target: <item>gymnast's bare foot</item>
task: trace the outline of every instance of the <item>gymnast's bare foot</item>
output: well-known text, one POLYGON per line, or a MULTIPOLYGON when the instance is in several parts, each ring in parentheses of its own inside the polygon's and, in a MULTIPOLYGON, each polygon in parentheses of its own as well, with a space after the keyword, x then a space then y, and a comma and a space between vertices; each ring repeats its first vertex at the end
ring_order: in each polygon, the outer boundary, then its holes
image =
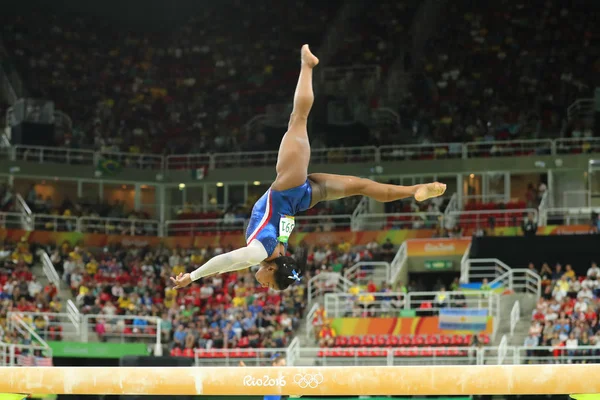
POLYGON ((426 200, 430 198, 441 196, 446 190, 446 185, 438 182, 420 185, 419 184, 414 196, 417 201, 421 202, 426 200))
POLYGON ((301 53, 301 58, 302 64, 307 66, 311 68, 313 68, 319 63, 319 59, 315 56, 312 53, 309 48, 309 44, 306 44, 302 46, 301 53))

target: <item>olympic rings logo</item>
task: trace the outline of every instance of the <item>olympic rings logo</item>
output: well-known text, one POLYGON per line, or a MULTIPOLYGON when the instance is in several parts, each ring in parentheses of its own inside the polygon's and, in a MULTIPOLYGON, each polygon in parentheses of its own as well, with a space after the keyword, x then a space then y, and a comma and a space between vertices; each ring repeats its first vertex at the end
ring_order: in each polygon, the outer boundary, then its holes
POLYGON ((324 381, 324 376, 320 373, 315 374, 296 374, 294 377, 294 383, 298 385, 302 389, 306 388, 310 388, 314 389, 324 381))

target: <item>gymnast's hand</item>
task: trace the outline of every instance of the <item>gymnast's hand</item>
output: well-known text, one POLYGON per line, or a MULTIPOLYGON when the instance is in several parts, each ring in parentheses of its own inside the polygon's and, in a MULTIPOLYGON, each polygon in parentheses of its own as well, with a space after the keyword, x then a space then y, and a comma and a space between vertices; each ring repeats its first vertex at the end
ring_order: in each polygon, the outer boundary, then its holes
POLYGON ((176 278, 172 277, 170 278, 172 282, 173 282, 175 286, 173 287, 176 289, 180 289, 185 287, 191 284, 193 282, 189 273, 184 274, 180 273, 176 278))

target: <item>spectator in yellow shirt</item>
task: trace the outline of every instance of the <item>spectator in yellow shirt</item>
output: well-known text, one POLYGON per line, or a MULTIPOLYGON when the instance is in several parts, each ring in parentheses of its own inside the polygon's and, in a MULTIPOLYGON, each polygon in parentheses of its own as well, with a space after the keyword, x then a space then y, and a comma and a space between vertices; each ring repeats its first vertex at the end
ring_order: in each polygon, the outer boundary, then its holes
POLYGON ((119 297, 118 302, 118 304, 119 308, 124 309, 129 309, 131 302, 127 295, 125 293, 123 296, 119 297))
POLYGON ((187 273, 186 272, 185 266, 179 264, 173 267, 173 274, 174 276, 178 276, 181 272, 181 274, 187 273))
POLYGON ((177 296, 177 290, 172 287, 169 287, 165 288, 165 295, 164 304, 166 308, 170 309, 173 305, 177 296))
POLYGON ((86 265, 86 271, 90 276, 94 276, 97 272, 98 268, 98 264, 96 260, 93 257, 86 265))
POLYGON ((562 275, 568 280, 574 280, 576 277, 575 273, 570 264, 567 264, 565 269, 566 269, 565 273, 562 275))
POLYGON ((241 297, 237 296, 233 298, 232 303, 235 308, 245 306, 246 302, 246 298, 245 297, 241 297))
POLYGON ((204 262, 204 258, 200 253, 196 252, 195 253, 191 255, 190 261, 192 265, 196 265, 199 266, 203 264, 204 262))

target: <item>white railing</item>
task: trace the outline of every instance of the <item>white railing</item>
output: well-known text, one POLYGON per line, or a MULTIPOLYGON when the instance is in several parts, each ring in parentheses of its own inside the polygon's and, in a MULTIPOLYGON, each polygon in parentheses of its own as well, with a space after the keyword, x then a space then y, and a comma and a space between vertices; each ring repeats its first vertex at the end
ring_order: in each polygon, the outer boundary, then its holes
POLYGON ((600 212, 600 208, 586 207, 574 207, 570 208, 548 208, 544 210, 541 210, 540 217, 546 221, 548 225, 590 225, 592 222, 592 213, 596 213, 600 212))
POLYGON ((21 317, 21 315, 14 313, 11 314, 9 318, 8 324, 9 330, 18 332, 22 337, 26 337, 29 335, 30 338, 38 343, 38 345, 44 348, 49 348, 47 343, 36 331, 33 325, 26 323, 21 317))
POLYGON ((469 258, 471 246, 471 242, 470 242, 467 247, 461 259, 460 268, 460 282, 463 283, 468 283, 469 281, 469 258))
MULTIPOLYGON (((459 143, 438 143, 423 145, 396 145, 375 147, 371 146, 357 147, 313 149, 311 159, 311 163, 346 163, 392 161, 461 158, 465 159, 494 156, 523 156, 553 154, 600 152, 600 138, 570 138, 553 140, 547 139, 459 143)), ((13 161, 26 161, 42 163, 55 163, 94 166, 104 159, 118 161, 123 167, 158 170, 210 168, 249 167, 274 166, 277 160, 277 151, 174 155, 166 157, 152 154, 136 154, 107 152, 103 153, 90 150, 70 149, 55 147, 25 146, 18 145, 7 149, 10 157, 13 161)))
POLYGON ((219 219, 202 219, 165 221, 165 234, 169 236, 175 236, 184 235, 207 232, 228 232, 245 230, 248 220, 244 219, 236 219, 229 222, 221 218, 219 219))
POLYGON ((381 146, 379 149, 381 161, 386 162, 398 161, 415 160, 447 159, 450 158, 463 158, 464 154, 464 145, 461 143, 434 143, 436 144, 418 145, 393 145, 381 146))
POLYGON ((344 277, 358 285, 366 285, 370 280, 379 283, 384 282, 389 283, 391 279, 391 268, 389 263, 385 262, 360 262, 355 264, 344 272, 344 277))
POLYGON ((546 155, 553 154, 553 141, 549 139, 535 139, 531 140, 494 141, 486 142, 471 142, 465 144, 466 153, 466 157, 470 158, 496 156, 517 156, 546 155))
POLYGON ((556 149, 556 154, 583 153, 596 153, 600 151, 600 138, 594 137, 588 138, 575 138, 557 139, 555 143, 556 149))
POLYGON ((48 347, 33 345, 12 344, 0 342, 0 366, 6 366, 10 367, 21 366, 52 366, 52 349, 48 347))
POLYGON ((39 250, 37 253, 42 263, 43 272, 49 281, 51 283, 55 286, 58 291, 61 287, 61 281, 60 277, 48 255, 44 250, 39 250))
POLYGON ((197 366, 238 366, 241 360, 248 366, 262 366, 269 365, 273 356, 278 355, 288 357, 288 353, 293 353, 294 366, 374 366, 415 365, 495 365, 541 363, 553 364, 557 363, 600 362, 600 349, 592 346, 579 346, 573 349, 562 347, 526 347, 508 346, 504 336, 500 346, 485 346, 481 347, 465 346, 423 346, 377 347, 346 347, 322 348, 297 346, 292 343, 286 348, 258 349, 196 349, 193 354, 197 366), (299 362, 306 361, 309 363, 300 365, 299 362))
POLYGON ((351 347, 339 349, 315 348, 302 348, 299 354, 317 354, 317 362, 322 366, 372 366, 385 365, 389 366, 402 365, 445 365, 476 364, 478 349, 466 346, 446 347, 424 347, 400 347, 396 348, 380 347, 351 347))
POLYGON ((461 211, 462 207, 462 203, 461 205, 459 201, 458 194, 456 192, 452 194, 444 212, 443 218, 444 220, 444 228, 449 230, 453 229, 458 221, 456 217, 451 216, 451 213, 461 211))
MULTIPOLYGON (((238 367, 242 361, 247 367, 270 366, 272 358, 277 355, 284 357, 288 360, 288 348, 255 348, 233 349, 193 349, 193 355, 196 366, 209 366, 222 367, 233 366, 238 367)), ((293 361, 299 352, 297 348, 293 350, 295 355, 291 357, 293 361)), ((189 357, 189 353, 183 355, 189 357)), ((294 345, 299 347, 299 344, 294 345)))
POLYGON ((81 226, 77 217, 57 215, 41 214, 34 214, 32 217, 33 225, 35 230, 42 230, 58 232, 66 232, 81 231, 81 226))
POLYGON ((324 298, 324 307, 328 317, 338 318, 343 317, 383 316, 397 315, 398 311, 404 308, 405 300, 403 293, 361 293, 356 295, 348 293, 327 293, 324 298))
POLYGON ((315 232, 346 231, 351 229, 352 215, 322 215, 320 216, 299 216, 295 217, 295 229, 302 232, 315 232))
POLYGON ((390 271, 391 273, 390 284, 395 284, 401 275, 402 271, 405 266, 408 259, 407 245, 407 241, 403 241, 391 263, 390 264, 390 271))
POLYGON ((11 331, 15 330, 23 335, 26 331, 42 344, 46 344, 43 338, 54 340, 63 340, 88 342, 90 338, 96 336, 103 340, 126 342, 143 340, 155 344, 155 355, 162 355, 162 336, 161 319, 157 317, 134 315, 121 316, 117 315, 86 315, 80 314, 74 303, 70 299, 66 305, 67 313, 16 312, 8 312, 8 318, 9 324, 7 328, 11 331), (42 318, 44 323, 42 328, 35 327, 35 321, 42 318))
POLYGON ((502 365, 507 354, 508 350, 508 340, 506 335, 504 335, 501 339, 501 340, 498 346, 497 355, 497 363, 498 365, 502 365))
POLYGON ((363 214, 361 215, 360 226, 361 230, 370 230, 374 231, 378 230, 401 229, 429 229, 437 227, 442 222, 443 214, 438 212, 419 212, 417 213, 391 213, 387 214, 383 213, 363 214))
POLYGON ((315 302, 310 309, 306 315, 305 320, 305 333, 307 338, 312 338, 314 334, 313 329, 314 329, 313 322, 315 315, 319 309, 320 308, 320 304, 316 302, 315 302))
POLYGON ((450 291, 438 292, 408 292, 405 296, 405 301, 404 308, 418 311, 423 303, 431 303, 432 307, 422 309, 423 312, 438 312, 442 309, 447 307, 462 308, 462 307, 471 308, 488 309, 488 315, 492 316, 496 314, 495 306, 498 300, 498 294, 484 291, 476 292, 450 291), (444 301, 438 305, 436 303, 436 296, 439 294, 444 297, 444 301))
POLYGON ((488 309, 488 316, 499 317, 499 294, 484 291, 478 292, 448 291, 446 292, 410 292, 406 293, 394 292, 381 292, 375 293, 361 292, 357 294, 345 293, 327 293, 324 297, 324 308, 328 317, 360 317, 365 315, 372 316, 397 316, 401 310, 414 310, 418 316, 420 312, 430 315, 448 307, 488 309), (428 303, 431 307, 422 307, 424 303, 428 303), (435 300, 442 300, 439 304, 435 300))
POLYGON ((493 288, 497 286, 519 292, 532 293, 539 297, 541 294, 541 279, 538 274, 528 269, 515 268, 511 268, 500 260, 496 259, 468 259, 461 264, 461 282, 466 283, 473 281, 479 282, 487 279, 489 285, 493 288))
POLYGON ((501 209, 489 210, 467 211, 454 211, 447 214, 449 217, 461 224, 464 224, 483 227, 493 225, 496 227, 509 226, 520 226, 528 214, 532 214, 535 222, 538 220, 538 210, 533 208, 529 208, 525 209, 501 209))
POLYGON ((17 211, 21 213, 22 217, 21 219, 22 223, 22 228, 29 231, 34 230, 34 226, 32 222, 32 212, 30 208, 25 201, 21 195, 17 193, 15 197, 15 203, 17 211))
POLYGON ((79 225, 79 231, 84 232, 111 234, 129 235, 133 236, 137 235, 142 236, 154 236, 158 235, 160 222, 156 220, 132 219, 82 217, 78 219, 79 225))
POLYGON ((155 343, 155 355, 162 353, 162 339, 161 318, 150 316, 132 315, 120 316, 122 315, 90 314, 85 315, 81 315, 82 340, 87 343, 90 334, 95 335, 102 339, 124 343, 129 342, 133 340, 151 342, 155 343))
POLYGON ((539 364, 596 363, 600 362, 600 348, 593 346, 578 346, 573 348, 565 347, 554 347, 548 346, 528 347, 522 346, 516 348, 516 355, 517 363, 528 364, 530 363, 539 364))
POLYGON ((292 366, 297 365, 297 361, 300 355, 300 340, 298 337, 294 337, 288 346, 286 350, 286 364, 290 366, 292 366))
POLYGON ((510 336, 512 337, 514 334, 515 329, 520 319, 520 304, 518 300, 516 300, 511 310, 510 315, 510 336))
POLYGON ((368 213, 369 209, 369 203, 370 199, 365 196, 360 200, 352 214, 351 219, 351 231, 358 231, 362 230, 361 223, 363 215, 368 213))
POLYGON ((579 98, 572 103, 567 109, 567 115, 569 121, 576 118, 580 118, 582 116, 586 117, 587 116, 592 116, 594 112, 594 108, 596 103, 594 98, 579 98))
POLYGON ((80 335, 82 332, 82 316, 73 301, 69 299, 66 304, 67 315, 69 319, 74 326, 76 335, 80 335))
POLYGON ((32 328, 36 329, 40 336, 47 340, 59 340, 63 339, 69 341, 77 341, 81 340, 81 334, 77 332, 76 328, 71 320, 69 313, 53 313, 31 312, 8 312, 9 330, 13 329, 10 322, 14 315, 19 318, 26 320, 30 323, 32 328), (34 325, 36 319, 40 319, 44 321, 43 327, 39 328, 34 325))
POLYGON ((310 304, 321 296, 327 293, 347 292, 350 287, 354 286, 354 283, 348 280, 338 273, 332 272, 322 272, 309 280, 308 285, 308 303, 310 304))
POLYGON ((27 220, 27 216, 22 213, 12 212, 0 212, 0 227, 7 229, 18 229, 29 230, 30 223, 31 222, 27 220))

